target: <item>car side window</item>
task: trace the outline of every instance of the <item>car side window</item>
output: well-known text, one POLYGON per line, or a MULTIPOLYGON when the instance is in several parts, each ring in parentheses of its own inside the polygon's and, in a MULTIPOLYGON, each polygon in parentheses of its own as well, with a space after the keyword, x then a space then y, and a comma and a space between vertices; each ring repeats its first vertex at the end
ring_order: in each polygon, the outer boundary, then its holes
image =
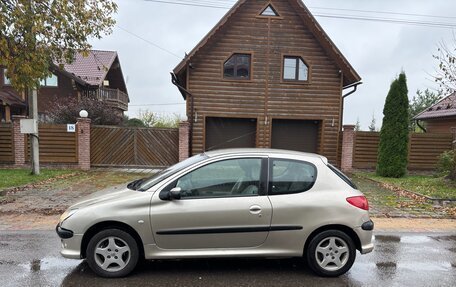
POLYGON ((316 180, 317 171, 315 166, 310 163, 300 161, 281 159, 271 159, 271 178, 270 182, 269 195, 291 194, 304 192, 312 188, 316 180))
POLYGON ((228 197, 251 196, 255 196, 259 194, 260 185, 261 163, 261 158, 245 158, 243 159, 233 159, 220 161, 206 165, 183 176, 173 183, 171 187, 181 187, 181 199, 217 197, 228 197))

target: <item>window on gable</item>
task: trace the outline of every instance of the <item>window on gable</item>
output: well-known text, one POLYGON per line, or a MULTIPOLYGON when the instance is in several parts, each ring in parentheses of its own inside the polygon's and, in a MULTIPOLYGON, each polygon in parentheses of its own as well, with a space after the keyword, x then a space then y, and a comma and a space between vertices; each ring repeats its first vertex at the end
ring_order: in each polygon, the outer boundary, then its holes
POLYGON ((11 82, 9 78, 7 78, 6 73, 7 73, 7 69, 4 69, 3 72, 3 81, 4 85, 11 85, 11 82))
POLYGON ((274 9, 272 5, 268 5, 262 12, 260 15, 263 16, 279 16, 279 15, 275 9, 274 9))
POLYGON ((237 79, 248 80, 250 79, 251 55, 249 54, 233 54, 224 64, 224 78, 229 79, 237 79))
POLYGON ((298 81, 307 81, 308 79, 308 67, 305 63, 301 57, 293 56, 286 56, 284 57, 283 70, 283 79, 285 80, 298 81))
POLYGON ((40 85, 46 87, 58 87, 58 79, 56 75, 52 74, 52 75, 40 81, 40 85))

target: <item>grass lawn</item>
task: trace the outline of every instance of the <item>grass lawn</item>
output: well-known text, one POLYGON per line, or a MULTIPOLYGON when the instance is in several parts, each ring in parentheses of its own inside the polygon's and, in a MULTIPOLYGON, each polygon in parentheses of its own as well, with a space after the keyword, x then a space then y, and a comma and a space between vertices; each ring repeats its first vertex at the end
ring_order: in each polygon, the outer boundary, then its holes
POLYGON ((434 198, 447 199, 456 199, 456 183, 452 182, 448 180, 443 177, 437 177, 430 175, 410 175, 403 178, 387 178, 375 175, 374 173, 357 173, 357 176, 366 177, 374 180, 380 182, 393 185, 401 188, 407 190, 421 194, 427 196, 434 198))
POLYGON ((7 188, 20 186, 33 183, 44 181, 48 179, 71 173, 75 173, 77 171, 64 169, 58 170, 43 169, 40 171, 40 175, 36 176, 32 175, 30 169, 0 169, 0 190, 7 188))

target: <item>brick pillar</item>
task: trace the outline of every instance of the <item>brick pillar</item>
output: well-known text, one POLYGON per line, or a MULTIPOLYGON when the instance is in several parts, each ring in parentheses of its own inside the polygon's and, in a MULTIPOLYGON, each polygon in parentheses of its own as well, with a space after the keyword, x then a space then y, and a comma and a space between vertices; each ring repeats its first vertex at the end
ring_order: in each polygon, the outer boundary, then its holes
POLYGON ((13 144, 14 148, 13 152, 14 158, 14 162, 15 166, 24 166, 25 164, 25 137, 26 135, 21 133, 20 130, 20 120, 26 118, 25 116, 17 115, 13 115, 12 117, 13 135, 13 144))
POLYGON ((91 119, 85 118, 77 118, 77 126, 78 148, 78 165, 80 169, 85 170, 89 170, 91 166, 90 157, 90 127, 91 119))
POLYGON ((341 168, 343 172, 352 172, 353 168, 353 158, 354 146, 354 142, 355 130, 354 132, 355 125, 344 125, 343 128, 342 150, 341 164, 341 168))
POLYGON ((190 124, 188 121, 184 121, 179 123, 179 161, 186 160, 189 156, 189 140, 190 124))

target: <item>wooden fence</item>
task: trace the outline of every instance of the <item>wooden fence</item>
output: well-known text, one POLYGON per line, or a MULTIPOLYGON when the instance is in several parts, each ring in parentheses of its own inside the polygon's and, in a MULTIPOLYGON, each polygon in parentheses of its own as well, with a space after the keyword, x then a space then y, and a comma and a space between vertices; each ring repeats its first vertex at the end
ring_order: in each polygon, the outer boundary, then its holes
MULTIPOLYGON (((60 163, 71 164, 78 163, 77 133, 73 132, 67 132, 67 125, 61 124, 39 124, 39 146, 40 162, 49 164, 60 163)), ((27 136, 25 145, 26 153, 26 161, 30 162, 30 151, 29 136, 27 136)))
POLYGON ((14 162, 13 147, 14 149, 13 142, 13 134, 12 125, 10 124, 0 124, 0 162, 3 163, 10 163, 14 162))
POLYGON ((121 127, 92 126, 91 131, 91 166, 137 166, 160 167, 172 165, 178 162, 178 148, 179 140, 178 129, 139 128, 121 127))
MULTIPOLYGON (((420 133, 411 133, 409 140, 409 160, 408 169, 413 170, 428 170, 435 169, 438 160, 438 156, 445 151, 451 150, 452 148, 453 134, 446 134, 420 133)), ((376 167, 379 141, 379 132, 356 132, 354 141, 353 162, 353 167, 359 169, 371 169, 376 167)))

